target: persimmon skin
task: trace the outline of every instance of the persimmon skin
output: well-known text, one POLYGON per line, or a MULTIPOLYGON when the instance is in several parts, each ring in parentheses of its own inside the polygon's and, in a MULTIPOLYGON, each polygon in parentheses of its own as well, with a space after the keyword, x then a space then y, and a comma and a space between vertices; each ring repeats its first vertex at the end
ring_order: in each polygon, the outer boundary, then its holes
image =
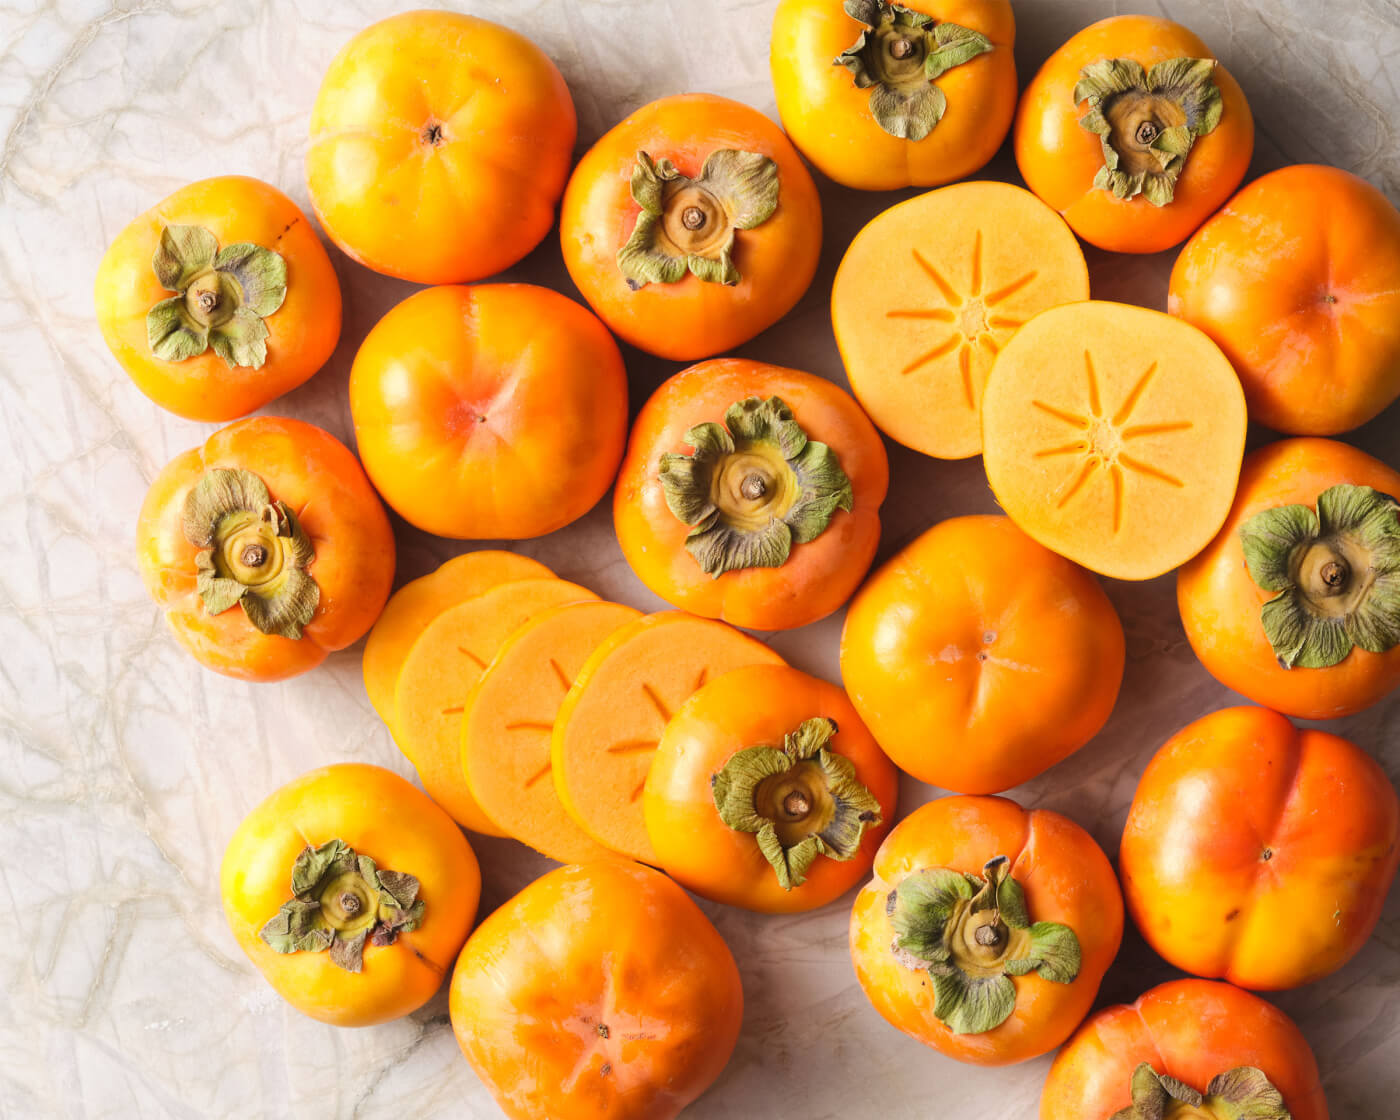
POLYGON ((1175 187, 1173 202, 1157 208, 1142 195, 1122 200, 1092 183, 1104 160, 1100 137, 1078 123, 1085 109, 1074 101, 1073 92, 1083 67, 1105 58, 1134 59, 1147 68, 1176 57, 1215 58, 1207 46, 1188 29, 1167 19, 1126 14, 1098 21, 1074 35, 1047 60, 1022 93, 1013 133, 1016 162, 1028 187, 1061 214, 1081 238, 1101 248, 1123 253, 1150 253, 1164 250, 1184 240, 1235 191, 1247 170, 1253 150, 1254 128, 1252 113, 1238 83, 1222 64, 1213 73, 1224 106, 1219 124, 1210 133, 1195 138, 1175 187))
POLYGON ((144 500, 137 524, 137 555, 143 581, 179 642, 208 669, 246 681, 276 681, 297 675, 318 666, 330 653, 354 643, 370 629, 388 599, 395 568, 395 543, 388 517, 355 456, 328 432, 299 420, 260 416, 236 422, 212 434, 203 445, 177 456, 157 475, 144 500), (239 605, 213 616, 207 612, 196 591, 196 547, 183 535, 182 516, 186 497, 207 469, 247 469, 262 478, 274 499, 284 502, 297 516, 315 548, 315 558, 307 570, 320 587, 320 601, 300 640, 258 632, 239 605))
POLYGON ((781 0, 775 13, 771 39, 770 63, 777 105, 784 127, 804 156, 831 179, 846 186, 866 190, 892 190, 910 186, 937 186, 973 174, 995 155, 1012 124, 1018 95, 1014 55, 1015 23, 1010 0, 918 0, 901 6, 983 33, 994 43, 994 49, 944 73, 935 82, 947 98, 947 110, 932 131, 919 142, 893 136, 878 125, 869 109, 870 90, 856 88, 851 71, 831 61, 853 45, 865 27, 828 0, 781 0))
POLYGON ((920 806, 891 832, 876 855, 873 880, 859 892, 851 915, 850 947, 857 978, 868 999, 889 1023, 945 1055, 967 1063, 988 1066, 1010 1065, 1036 1057, 1058 1047, 1077 1027, 1093 1003, 1103 976, 1119 950, 1123 928, 1123 902, 1110 862, 1090 835, 1067 817, 1047 810, 1028 810, 1002 797, 952 796, 920 806), (1011 859, 1011 874, 1023 887, 1032 920, 1065 923, 1076 932, 1082 951, 1081 971, 1071 984, 1052 983, 1035 972, 1013 978, 1018 998, 1010 1018, 982 1034, 954 1034, 935 1016, 933 989, 926 973, 906 967, 891 951, 894 932, 887 910, 887 895, 912 871, 940 866, 980 876, 987 861, 1000 854, 1011 859))
POLYGON ((662 384, 642 408, 635 421, 614 492, 614 525, 624 556, 640 580, 663 599, 689 612, 757 630, 787 629, 811 623, 837 610, 856 589, 874 557, 880 530, 879 510, 888 489, 888 462, 880 435, 854 399, 833 383, 809 373, 742 359, 716 359, 692 365, 662 384), (658 469, 662 452, 689 453, 683 434, 699 422, 721 422, 728 405, 752 396, 782 398, 812 440, 824 442, 834 449, 854 491, 853 510, 835 512, 827 528, 813 541, 793 545, 788 561, 780 567, 733 570, 712 579, 684 547, 689 528, 667 507, 658 469))
POLYGON ((472 925, 480 893, 480 869, 470 845, 451 819, 424 794, 398 775, 378 766, 344 763, 310 771, 274 792, 246 816, 228 843, 221 868, 221 890, 225 915, 238 944, 283 999, 308 1016, 339 1027, 370 1026, 407 1015, 433 997, 472 925), (400 934, 391 946, 364 945, 362 971, 356 975, 332 963, 327 952, 277 953, 259 938, 259 930, 291 896, 291 868, 302 850, 338 838, 382 868, 417 876, 425 912, 419 929, 400 934))
POLYGON ((1209 333, 1230 359, 1244 385, 1251 418, 1289 434, 1325 436, 1348 431, 1372 419, 1400 395, 1400 213, 1377 188, 1347 171, 1320 165, 1296 165, 1273 171, 1245 187, 1197 231, 1178 256, 1171 275, 1167 309, 1209 333))
POLYGON ((767 913, 793 913, 815 909, 837 899, 867 875, 877 849, 893 823, 897 798, 897 771, 870 734, 841 688, 787 666, 753 666, 728 672, 703 687, 678 710, 668 724, 648 774, 644 797, 648 834, 666 872, 688 889, 716 901, 767 913), (832 719, 839 729, 827 749, 853 762, 857 778, 881 805, 881 824, 866 829, 854 858, 842 862, 820 855, 807 871, 804 883, 784 891, 770 863, 762 856, 753 834, 734 830, 723 822, 713 801, 712 778, 736 752, 748 747, 781 745, 784 736, 816 716, 832 719))
POLYGON ((1295 718, 1326 719, 1353 714, 1374 704, 1400 685, 1400 645, 1380 654, 1355 647, 1340 663, 1324 669, 1281 667, 1260 622, 1262 605, 1274 595, 1256 586, 1245 565, 1239 531, 1242 524, 1261 510, 1294 503, 1314 507, 1319 494, 1334 484, 1351 483, 1400 497, 1400 473, 1356 448, 1337 441, 1318 438, 1296 438, 1270 443, 1245 457, 1234 503, 1219 533, 1202 552, 1178 571, 1177 597, 1182 623, 1193 651, 1216 680, 1258 704, 1295 718))
POLYGON ((506 27, 456 12, 412 11, 392 16, 363 30, 345 45, 329 66, 312 111, 306 168, 310 194, 318 219, 337 246, 358 263, 382 273, 425 284, 445 284, 479 280, 504 270, 530 252, 548 233, 568 174, 577 130, 575 109, 566 83, 554 63, 532 42, 506 27))
POLYGON ((738 969, 720 934, 681 888, 664 875, 638 864, 617 860, 561 867, 536 880, 485 919, 461 953, 451 981, 450 1010, 453 1029, 467 1059, 510 1120, 672 1120, 719 1076, 734 1049, 742 1017, 743 997, 738 969))
POLYGON ((1131 1078, 1138 1065, 1146 1061, 1160 1074, 1168 1074, 1202 1093, 1215 1075, 1244 1065, 1261 1069, 1282 1095, 1293 1120, 1328 1120, 1328 1111, 1314 1054, 1294 1023, 1285 1014, 1262 999, 1227 983, 1187 978, 1158 985, 1130 1005, 1111 1005, 1091 1016, 1055 1058, 1042 1092, 1039 1120, 1108 1120, 1131 1103, 1131 1078))
POLYGON ((339 339, 342 317, 342 297, 336 273, 310 222, 291 199, 271 185, 249 177, 225 176, 202 180, 183 187, 128 224, 114 240, 99 265, 94 292, 97 319, 107 345, 141 392, 161 407, 186 419, 223 423, 248 414, 306 382, 328 361, 339 339), (266 359, 260 368, 230 366, 212 350, 177 362, 157 358, 151 351, 146 320, 150 308, 175 294, 160 285, 151 263, 166 225, 195 225, 212 231, 220 247, 248 241, 281 254, 287 268, 287 290, 282 305, 264 320, 268 332, 266 359))
POLYGON ((816 187, 800 157, 780 128, 756 109, 709 93, 667 97, 642 107, 601 137, 576 165, 565 192, 559 221, 564 264, 583 297, 614 333, 632 345, 657 356, 678 361, 692 361, 732 349, 778 321, 799 301, 815 274, 821 246, 822 216, 816 187), (670 159, 684 176, 697 177, 709 153, 725 147, 766 155, 778 165, 779 193, 776 211, 758 226, 736 232, 733 259, 741 278, 735 286, 706 282, 689 273, 675 283, 651 283, 632 291, 617 264, 616 254, 632 234, 640 209, 630 194, 630 176, 639 151, 646 151, 654 160, 670 159))

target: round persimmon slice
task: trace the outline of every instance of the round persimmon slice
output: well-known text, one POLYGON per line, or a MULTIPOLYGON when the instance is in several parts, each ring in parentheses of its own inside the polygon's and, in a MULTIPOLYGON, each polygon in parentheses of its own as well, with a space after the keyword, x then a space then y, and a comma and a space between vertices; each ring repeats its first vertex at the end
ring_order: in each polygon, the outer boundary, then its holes
POLYGON ((1246 410, 1241 384, 1221 350, 1201 331, 1159 312, 1115 303, 1091 301, 1048 309, 1022 326, 995 361, 983 399, 984 460, 990 485, 999 503, 1020 528, 1043 545, 1102 575, 1129 580, 1150 579, 1179 566, 1204 548, 1219 530, 1230 508, 1238 480, 1246 431, 1246 410))
POLYGON ((875 424, 892 439, 930 456, 952 460, 976 455, 982 450, 981 399, 992 361, 1021 325, 1046 308, 1090 298, 1087 264, 1075 235, 1056 212, 1027 190, 1001 182, 968 182, 925 193, 884 210, 855 236, 840 265, 832 291, 832 324, 852 390, 875 424))
POLYGON ((589 836, 563 807, 552 779, 551 737, 559 708, 591 653, 609 635, 642 615, 637 609, 617 603, 593 601, 568 604, 542 612, 511 634, 470 693, 462 720, 461 760, 470 790, 483 811, 498 828, 551 858, 566 864, 608 858, 612 853, 589 836))
POLYGON ((552 772, 558 794, 566 810, 594 840, 613 851, 655 866, 659 861, 646 830, 642 797, 651 761, 667 724, 678 708, 708 681, 734 669, 760 664, 786 664, 778 654, 752 637, 721 622, 678 611, 666 611, 641 617, 610 634, 589 656, 559 709, 552 736, 552 772))

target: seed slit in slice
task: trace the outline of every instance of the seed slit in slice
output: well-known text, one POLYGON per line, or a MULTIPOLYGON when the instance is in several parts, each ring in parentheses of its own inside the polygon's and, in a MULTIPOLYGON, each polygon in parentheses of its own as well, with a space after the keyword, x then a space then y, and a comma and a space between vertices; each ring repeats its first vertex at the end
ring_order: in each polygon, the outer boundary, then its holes
POLYGON ((954 334, 931 350, 918 357, 901 370, 901 374, 910 374, 925 364, 949 353, 961 343, 960 335, 954 334))
POLYGON ((1155 424, 1136 425, 1125 428, 1120 435, 1123 440, 1133 439, 1153 435, 1189 430, 1195 426, 1189 421, 1180 421, 1155 424))
POLYGON ((545 777, 550 774, 552 767, 551 762, 546 762, 539 770, 526 781, 525 788, 530 789, 545 777))
POLYGON ((508 731, 531 730, 535 731, 552 732, 554 726, 552 722, 536 721, 521 721, 505 724, 504 730, 508 731))
POLYGON ((1153 361, 1135 384, 1114 416, 1112 421, 1116 426, 1124 423, 1130 416, 1142 394, 1158 369, 1158 363, 1153 361))
POLYGON ((973 389, 971 367, 971 348, 965 342, 959 353, 958 359, 960 372, 964 388, 965 400, 968 408, 976 409, 976 400, 973 389))
POLYGON ((1118 460, 1123 466, 1142 474, 1159 480, 1181 489, 1184 485, 1182 480, 1168 473, 1127 455, 1119 453, 1118 460))
POLYGON ((566 693, 572 685, 572 682, 567 675, 556 659, 550 658, 549 664, 559 682, 566 693))
POLYGON ((994 305, 1003 301, 1019 291, 1035 280, 1039 274, 1038 270, 1033 270, 991 293, 984 300, 989 305, 994 305))
POLYGON ((903 309, 886 311, 886 318, 938 321, 943 322, 953 322, 956 317, 952 310, 944 308, 932 308, 928 309, 903 309))
POLYGON ((1056 503, 1056 509, 1063 508, 1083 486, 1096 465, 1094 459, 1087 459, 1067 489, 1056 503))
POLYGON ((1082 440, 1035 452, 1035 458, 1044 458, 1067 454, 1084 452, 1087 448, 1087 444, 1082 440))
POLYGON ((1093 417, 1100 417, 1102 413, 1100 397, 1097 377, 1090 352, 1085 350, 1084 355, 1087 377, 1087 383, 1090 411, 1093 417))
POLYGON ((975 234, 972 256, 972 269, 970 291, 970 295, 975 297, 981 294, 982 280, 982 244, 983 236, 980 228, 975 234))
POLYGON ((479 656, 462 646, 458 646, 459 652, 466 656, 476 664, 480 668, 484 669, 487 663, 479 656))
POLYGON ((610 754, 623 755, 654 751, 657 747, 660 740, 649 739, 647 740, 632 740, 614 744, 605 749, 610 754))
POLYGON ((957 293, 952 287, 941 275, 934 266, 916 250, 912 250, 914 258, 922 269, 936 285, 946 301, 950 304, 960 303, 961 301, 957 293))
POLYGON ((1110 475, 1113 493, 1113 511, 1112 530, 1116 535, 1120 530, 1122 521, 1123 505, 1123 474, 1121 466, 1114 464, 1110 469, 1110 475))
POLYGON ((1062 410, 1038 400, 1032 400, 1030 405, 1074 426, 1086 429, 1090 426, 1087 418, 1062 410))

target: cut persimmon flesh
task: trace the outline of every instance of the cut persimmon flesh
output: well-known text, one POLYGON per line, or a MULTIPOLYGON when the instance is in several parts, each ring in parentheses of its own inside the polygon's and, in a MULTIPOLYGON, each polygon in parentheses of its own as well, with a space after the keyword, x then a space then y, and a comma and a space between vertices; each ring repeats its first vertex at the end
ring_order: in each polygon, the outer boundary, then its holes
POLYGON ((452 557, 433 572, 403 585, 391 596, 369 634, 361 661, 366 692, 375 710, 386 723, 392 722, 394 711, 394 693, 406 653, 430 622, 446 609, 484 593, 504 583, 526 579, 552 578, 555 573, 536 560, 503 550, 481 550, 452 557))
POLYGON ((651 761, 663 732, 673 713, 704 683, 732 670, 755 664, 784 664, 783 658, 757 640, 721 622, 676 610, 644 616, 614 632, 590 655, 559 709, 552 737, 552 773, 561 802, 588 835, 604 847, 651 865, 658 861, 646 832, 642 796, 651 761))
POLYGON ((423 632, 406 656, 395 692, 395 717, 390 729, 398 746, 413 764, 426 791, 459 823, 474 831, 490 835, 503 835, 475 802, 461 768, 461 724, 467 696, 506 639, 533 616, 562 603, 598 599, 594 593, 577 584, 552 578, 512 581, 442 612, 423 632))
POLYGON ((984 460, 990 485, 999 503, 1022 530, 1045 546, 1102 575, 1133 580, 1156 577, 1186 562, 1212 540, 1229 511, 1238 480, 1246 432, 1246 408, 1241 384, 1221 350, 1202 331, 1159 312, 1113 303, 1092 301, 1046 310, 1021 328, 997 358, 983 400, 984 460))
POLYGON ((525 624, 507 639, 468 697, 462 723, 462 764, 471 792, 484 812, 498 828, 551 858, 564 863, 580 863, 613 855, 586 833, 562 806, 551 775, 551 738, 558 710, 589 656, 610 634, 642 615, 638 610, 621 604, 599 601, 568 604, 547 610, 525 624))
POLYGON ((884 210, 856 235, 840 264, 832 292, 832 325, 853 392, 877 426, 894 440, 930 456, 952 460, 978 454, 982 448, 980 413, 982 393, 992 361, 1020 326, 1045 308, 1089 298, 1089 279, 1085 259, 1074 233, 1054 210, 1025 189, 1001 182, 969 182, 928 192, 884 210))

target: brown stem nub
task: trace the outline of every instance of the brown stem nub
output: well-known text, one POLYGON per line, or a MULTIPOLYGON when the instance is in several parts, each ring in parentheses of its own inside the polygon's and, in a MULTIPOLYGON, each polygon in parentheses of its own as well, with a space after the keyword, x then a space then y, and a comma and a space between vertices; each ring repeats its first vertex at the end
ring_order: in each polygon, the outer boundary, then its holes
POLYGON ((259 567, 266 563, 268 556, 268 550, 264 545, 257 543, 250 543, 240 553, 240 563, 249 568, 259 567))
POLYGON ((1334 559, 1324 564, 1319 573, 1321 579, 1328 588, 1335 589, 1340 589, 1346 584, 1350 573, 1347 566, 1344 562, 1334 559))
POLYGON ((442 143, 444 138, 442 124, 435 122, 423 128, 421 135, 422 142, 426 145, 436 147, 442 143))
POLYGON ((696 206, 689 206, 684 209, 681 216, 682 223, 687 230, 696 231, 702 228, 706 223, 707 219, 703 210, 696 206))
POLYGON ((347 916, 352 917, 358 914, 363 906, 361 900, 354 892, 346 891, 340 897, 338 901, 341 909, 347 916))
POLYGON ((767 481, 757 472, 748 474, 741 483, 740 490, 743 497, 749 500, 757 500, 763 498, 767 492, 767 481))
POLYGON ((907 38, 901 38, 894 41, 890 47, 890 52, 893 58, 898 60, 902 60, 908 57, 914 52, 915 48, 914 44, 907 38))
POLYGON ((1155 121, 1145 120, 1138 125, 1135 135, 1137 142, 1144 147, 1150 146, 1156 139, 1160 133, 1160 127, 1155 121))
POLYGON ((206 289, 196 290, 195 297, 199 309, 206 315, 210 315, 217 309, 219 302, 219 294, 217 289, 206 289))
POLYGON ((782 806, 784 814, 791 819, 799 819, 807 815, 811 808, 811 803, 807 796, 800 791, 794 790, 785 795, 782 806))
POLYGON ((998 946, 1004 939, 1004 934, 999 924, 989 924, 981 926, 975 931, 974 938, 979 945, 989 947, 998 946))

